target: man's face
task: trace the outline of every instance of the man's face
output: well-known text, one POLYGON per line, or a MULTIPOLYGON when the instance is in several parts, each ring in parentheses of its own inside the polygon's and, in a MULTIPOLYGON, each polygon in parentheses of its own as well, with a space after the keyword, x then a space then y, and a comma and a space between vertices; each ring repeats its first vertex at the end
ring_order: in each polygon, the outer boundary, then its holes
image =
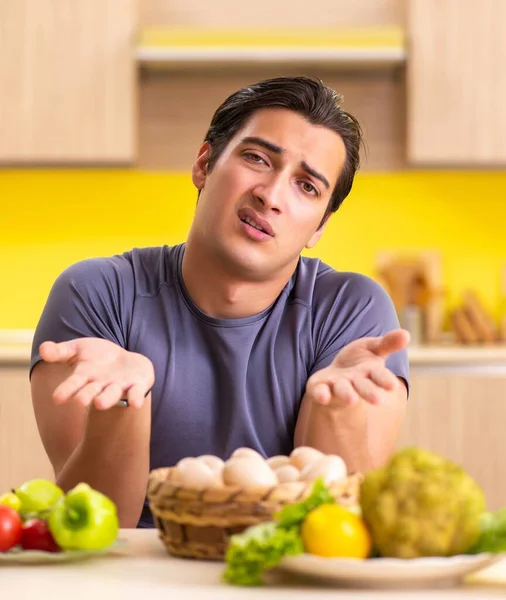
POLYGON ((201 192, 192 229, 208 251, 217 257, 225 267, 253 280, 261 280, 275 276, 281 271, 294 269, 303 247, 312 247, 322 234, 322 228, 318 229, 346 158, 345 147, 341 137, 329 129, 311 124, 298 114, 290 110, 274 108, 256 111, 245 126, 230 141, 209 174, 206 169, 209 148, 205 144, 193 168, 193 182, 201 192))

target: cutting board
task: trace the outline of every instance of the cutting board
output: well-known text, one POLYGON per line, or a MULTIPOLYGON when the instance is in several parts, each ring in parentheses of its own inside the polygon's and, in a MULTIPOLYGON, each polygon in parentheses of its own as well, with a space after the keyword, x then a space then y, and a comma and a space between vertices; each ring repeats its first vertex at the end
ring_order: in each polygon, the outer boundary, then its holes
POLYGON ((387 289, 384 283, 379 275, 383 269, 400 258, 414 259, 422 263, 424 271, 430 287, 434 294, 428 301, 425 307, 424 343, 439 343, 443 331, 444 311, 444 305, 445 301, 442 271, 442 260, 439 252, 431 250, 410 251, 388 250, 378 251, 375 257, 375 269, 378 276, 378 281, 387 289))

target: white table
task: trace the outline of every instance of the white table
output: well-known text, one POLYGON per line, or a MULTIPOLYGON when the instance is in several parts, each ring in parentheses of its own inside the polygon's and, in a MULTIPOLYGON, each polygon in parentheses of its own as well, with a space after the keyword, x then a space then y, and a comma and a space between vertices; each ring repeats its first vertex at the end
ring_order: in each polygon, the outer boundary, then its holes
POLYGON ((75 600, 180 600, 188 598, 193 600, 264 599, 303 600, 335 599, 344 600, 371 600, 396 598, 406 600, 436 598, 473 600, 506 597, 506 560, 488 569, 491 577, 504 580, 502 584, 489 585, 476 583, 468 586, 445 590, 401 591, 348 590, 330 587, 317 586, 295 578, 278 578, 272 585, 258 588, 240 588, 222 584, 223 563, 177 559, 170 556, 160 541, 156 530, 122 530, 120 536, 126 543, 110 554, 81 562, 31 566, 0 564, 0 599, 13 600, 75 600))

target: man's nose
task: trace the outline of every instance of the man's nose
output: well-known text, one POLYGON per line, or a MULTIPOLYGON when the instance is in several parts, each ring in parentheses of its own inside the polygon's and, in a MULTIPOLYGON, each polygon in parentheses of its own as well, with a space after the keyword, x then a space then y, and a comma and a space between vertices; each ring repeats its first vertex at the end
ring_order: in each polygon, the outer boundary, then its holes
POLYGON ((255 197, 264 207, 264 208, 272 210, 278 213, 282 211, 284 199, 286 196, 286 191, 282 176, 273 176, 259 184, 254 188, 253 193, 255 197))

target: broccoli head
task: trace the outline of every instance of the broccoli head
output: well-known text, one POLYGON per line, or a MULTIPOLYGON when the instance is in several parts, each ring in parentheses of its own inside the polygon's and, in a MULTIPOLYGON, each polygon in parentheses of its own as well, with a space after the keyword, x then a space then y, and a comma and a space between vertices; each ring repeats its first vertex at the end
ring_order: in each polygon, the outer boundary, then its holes
POLYGON ((464 553, 475 544, 480 534, 480 519, 486 508, 484 492, 472 477, 461 468, 440 455, 416 448, 409 448, 396 453, 385 467, 372 471, 366 475, 361 487, 360 502, 363 517, 371 533, 377 552, 383 557, 413 558, 425 556, 448 556, 464 553))

